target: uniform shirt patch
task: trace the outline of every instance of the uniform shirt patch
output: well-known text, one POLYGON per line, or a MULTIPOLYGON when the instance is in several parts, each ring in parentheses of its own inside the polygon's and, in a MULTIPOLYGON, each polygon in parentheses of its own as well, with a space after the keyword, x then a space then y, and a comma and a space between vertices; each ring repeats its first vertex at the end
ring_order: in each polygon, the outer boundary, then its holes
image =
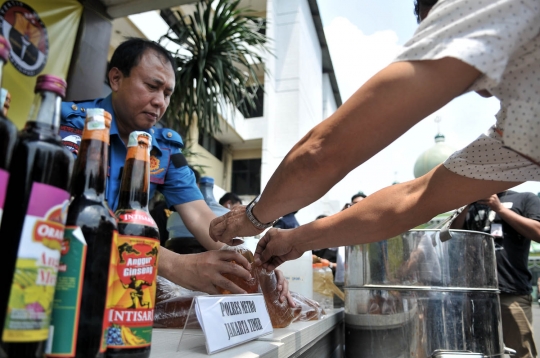
POLYGON ((79 147, 81 142, 82 130, 75 128, 67 126, 61 126, 59 133, 62 139, 62 144, 69 150, 74 154, 78 154, 79 147))
POLYGON ((166 169, 164 168, 160 168, 160 161, 156 156, 152 155, 150 158, 150 171, 151 175, 156 175, 161 173, 166 169))
POLYGON ((176 153, 178 154, 174 154, 171 156, 171 160, 176 169, 187 165, 188 165, 188 163, 185 157, 182 153, 176 153))
POLYGON ((152 151, 150 158, 150 179, 151 183, 158 184, 164 184, 165 178, 167 174, 170 161, 170 149, 162 147, 161 150, 161 154, 158 153, 158 151, 152 151))

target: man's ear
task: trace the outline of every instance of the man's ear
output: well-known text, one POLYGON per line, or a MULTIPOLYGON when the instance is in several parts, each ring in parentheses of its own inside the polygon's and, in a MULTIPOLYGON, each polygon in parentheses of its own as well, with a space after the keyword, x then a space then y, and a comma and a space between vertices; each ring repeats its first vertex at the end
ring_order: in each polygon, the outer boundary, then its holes
POLYGON ((122 81, 124 77, 122 73, 117 67, 112 67, 114 68, 111 68, 108 74, 109 83, 111 88, 113 92, 115 92, 119 89, 121 82, 122 81))

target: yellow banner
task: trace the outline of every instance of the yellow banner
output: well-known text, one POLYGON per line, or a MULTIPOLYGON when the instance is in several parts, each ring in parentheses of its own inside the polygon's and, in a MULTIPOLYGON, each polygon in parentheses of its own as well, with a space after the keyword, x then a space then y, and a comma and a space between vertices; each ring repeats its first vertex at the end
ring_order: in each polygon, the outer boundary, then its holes
POLYGON ((4 67, 4 71, 2 87, 7 89, 11 94, 11 105, 8 116, 20 129, 27 119, 34 96, 33 91, 37 76, 41 74, 52 74, 66 79, 81 16, 83 7, 77 0, 30 0, 14 1, 10 0, 3 2, 0 8, 0 34, 10 41, 11 47, 9 63, 4 67))

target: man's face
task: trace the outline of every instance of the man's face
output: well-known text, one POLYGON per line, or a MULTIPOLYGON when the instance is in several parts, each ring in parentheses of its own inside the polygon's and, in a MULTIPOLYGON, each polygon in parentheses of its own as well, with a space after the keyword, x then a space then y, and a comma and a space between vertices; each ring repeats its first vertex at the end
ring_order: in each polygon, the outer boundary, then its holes
POLYGON ((130 75, 126 77, 116 68, 111 69, 109 77, 113 94, 113 106, 119 127, 130 132, 136 130, 147 130, 157 123, 167 109, 175 85, 173 68, 167 59, 152 50, 148 50, 143 53, 138 64, 131 69, 130 75))

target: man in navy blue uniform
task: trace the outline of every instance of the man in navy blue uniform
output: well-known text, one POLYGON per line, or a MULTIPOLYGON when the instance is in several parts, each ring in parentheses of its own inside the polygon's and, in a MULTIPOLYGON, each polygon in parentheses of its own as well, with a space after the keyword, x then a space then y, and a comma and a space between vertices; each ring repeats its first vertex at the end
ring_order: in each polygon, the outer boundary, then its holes
POLYGON ((108 78, 112 92, 108 97, 82 102, 63 102, 62 107, 62 121, 60 131, 65 146, 77 156, 87 108, 103 108, 113 116, 110 133, 109 168, 106 198, 110 207, 113 211, 117 209, 121 177, 127 151, 128 135, 133 131, 145 131, 152 135, 150 198, 158 190, 164 195, 169 206, 174 206, 188 228, 205 248, 210 251, 195 255, 178 255, 162 247, 160 251, 159 270, 160 275, 187 288, 212 293, 218 293, 216 285, 235 293, 245 292, 221 275, 228 272, 246 279, 250 279, 249 264, 243 256, 230 250, 216 251, 224 244, 216 242, 210 238, 208 229, 210 222, 215 216, 206 204, 196 184, 194 175, 181 151, 183 143, 179 134, 170 129, 154 127, 167 109, 175 84, 174 60, 166 50, 156 43, 141 39, 130 39, 120 45, 114 53, 109 65, 108 78), (243 266, 229 263, 232 259, 243 266))

